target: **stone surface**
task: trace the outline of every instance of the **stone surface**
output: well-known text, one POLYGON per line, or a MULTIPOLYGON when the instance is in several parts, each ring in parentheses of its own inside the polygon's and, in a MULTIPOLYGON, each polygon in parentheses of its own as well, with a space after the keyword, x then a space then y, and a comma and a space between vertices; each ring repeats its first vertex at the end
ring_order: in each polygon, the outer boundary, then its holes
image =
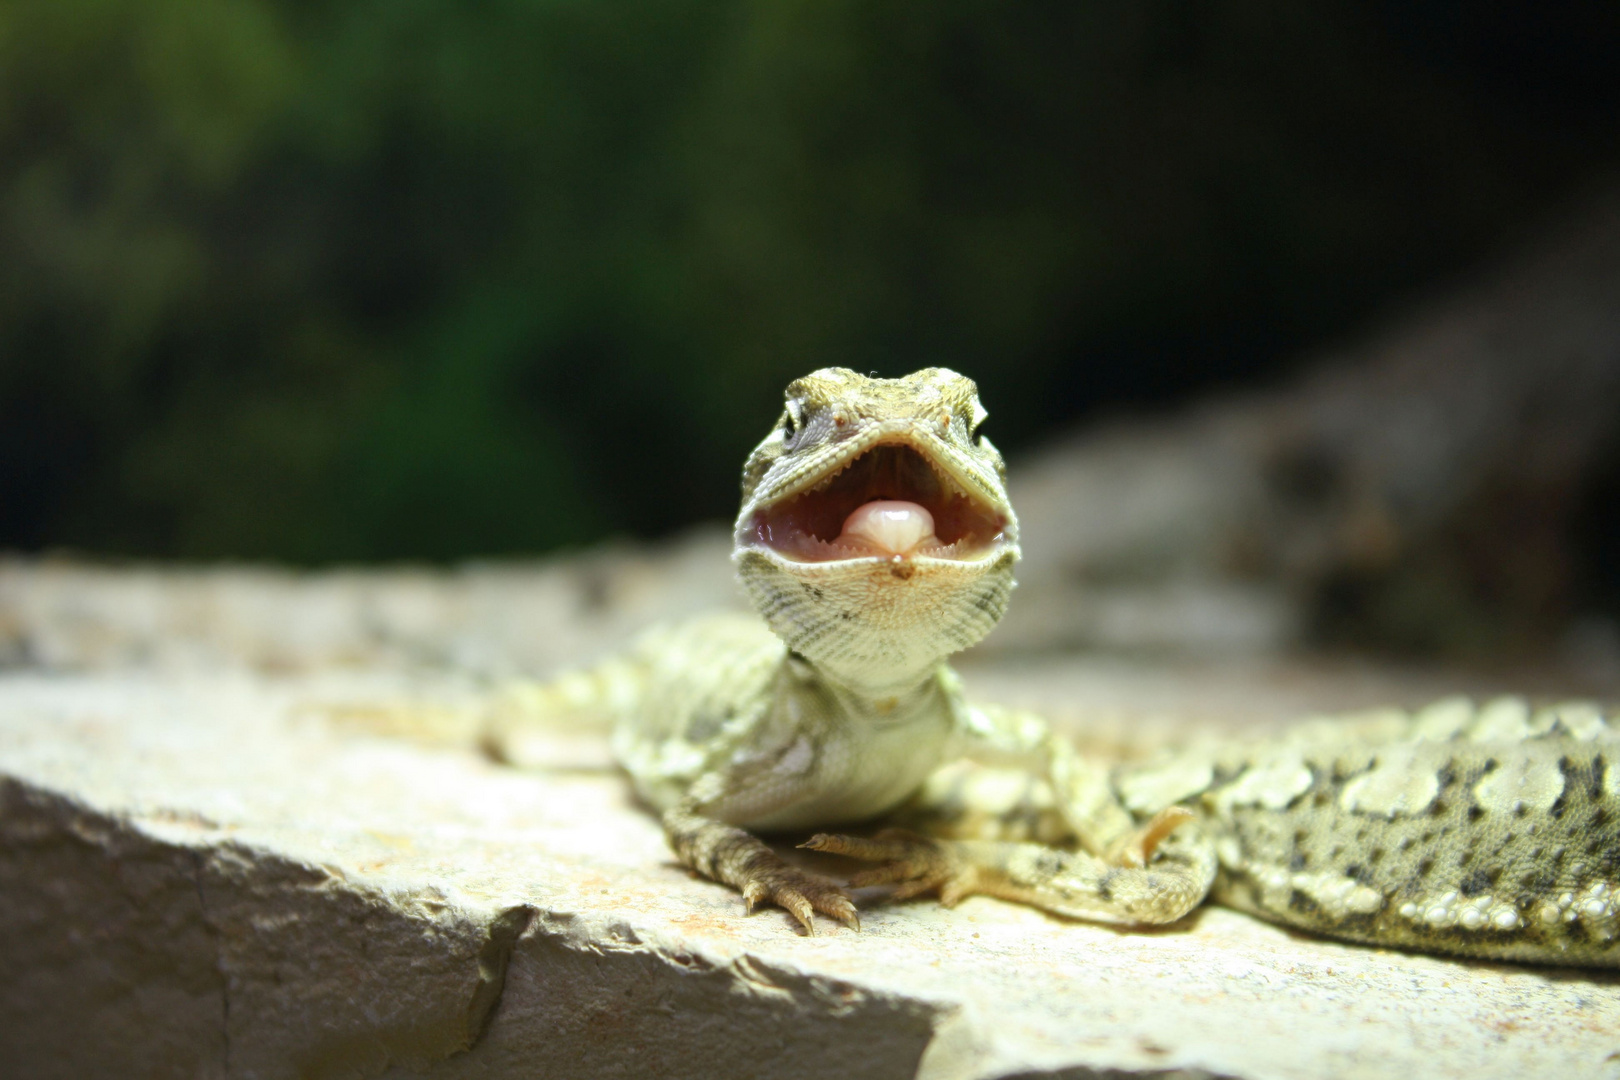
POLYGON ((743 606, 729 561, 729 529, 712 524, 658 546, 612 544, 543 561, 470 564, 452 571, 405 567, 301 572, 277 567, 109 566, 52 558, 0 557, 0 668, 70 671, 120 668, 176 672, 239 669, 285 674, 334 668, 451 671, 476 676, 531 674, 580 663, 612 650, 648 624, 728 605, 743 606))
MULTIPOLYGON (((774 1076, 781 1077, 1233 1076, 1602 1077, 1620 1075, 1620 976, 1460 962, 1315 941, 1215 908, 1160 933, 1131 933, 1060 920, 982 897, 947 912, 930 901, 867 909, 861 934, 824 926, 821 937, 801 938, 778 910, 743 918, 737 897, 672 865, 658 829, 610 770, 516 773, 464 751, 348 734, 311 703, 400 692, 391 678, 16 674, 0 680, 0 949, 0 1057, 25 1076, 350 1077, 774 1076)), ((1151 712, 1177 713, 1202 683, 1117 671, 1099 678, 1063 665, 978 674, 978 684, 1005 679, 1042 698, 1083 683, 1092 687, 1084 708, 1125 717, 1143 684, 1159 686, 1151 712)), ((1401 690, 1364 675, 1254 673, 1257 712, 1280 715, 1307 682, 1344 700, 1401 690)))

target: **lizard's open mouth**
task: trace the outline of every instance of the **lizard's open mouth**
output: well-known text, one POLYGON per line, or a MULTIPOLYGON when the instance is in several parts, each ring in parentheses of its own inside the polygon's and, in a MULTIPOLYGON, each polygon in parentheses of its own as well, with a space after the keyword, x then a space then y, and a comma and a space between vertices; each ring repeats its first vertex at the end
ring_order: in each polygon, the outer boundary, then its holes
POLYGON ((913 557, 955 560, 977 559, 999 544, 1008 516, 971 493, 923 453, 906 443, 883 443, 871 447, 812 486, 756 511, 753 526, 759 544, 788 559, 806 562, 825 562, 851 559, 913 557))

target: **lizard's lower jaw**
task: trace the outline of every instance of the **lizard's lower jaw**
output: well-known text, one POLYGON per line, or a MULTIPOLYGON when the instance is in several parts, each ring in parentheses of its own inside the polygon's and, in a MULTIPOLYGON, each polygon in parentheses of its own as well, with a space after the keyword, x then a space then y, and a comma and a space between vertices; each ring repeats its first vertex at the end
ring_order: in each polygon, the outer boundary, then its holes
POLYGON ((948 655, 971 646, 987 634, 1004 612, 1014 585, 1013 568, 1019 554, 1016 544, 1006 542, 972 560, 919 556, 867 557, 821 562, 799 562, 765 548, 742 546, 734 556, 739 575, 757 610, 788 646, 846 684, 875 692, 894 685, 912 685, 948 655))

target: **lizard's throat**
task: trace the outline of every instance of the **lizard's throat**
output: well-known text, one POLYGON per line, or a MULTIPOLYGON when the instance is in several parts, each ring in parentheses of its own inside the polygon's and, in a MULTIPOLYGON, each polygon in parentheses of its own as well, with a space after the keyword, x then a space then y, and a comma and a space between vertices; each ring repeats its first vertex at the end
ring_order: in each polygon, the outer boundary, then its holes
POLYGON ((944 658, 974 644, 992 629, 1005 610, 1013 585, 1013 569, 1019 550, 1009 543, 986 557, 969 562, 926 558, 865 558, 820 562, 794 562, 755 547, 740 547, 735 555, 739 576, 760 614, 787 646, 848 687, 873 694, 898 692, 929 676, 944 658))

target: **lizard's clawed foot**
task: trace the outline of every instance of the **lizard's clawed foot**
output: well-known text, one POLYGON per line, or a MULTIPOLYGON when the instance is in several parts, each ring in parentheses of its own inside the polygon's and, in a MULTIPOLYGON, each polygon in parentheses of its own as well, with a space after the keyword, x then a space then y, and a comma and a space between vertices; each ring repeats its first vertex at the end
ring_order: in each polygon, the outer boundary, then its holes
POLYGON ((1196 815, 1186 807, 1172 806, 1158 812, 1152 819, 1117 843, 1108 854, 1107 861, 1115 866, 1133 869, 1145 867, 1160 844, 1179 826, 1194 819, 1196 815))
POLYGON ((855 888, 891 884, 895 887, 889 899, 902 900, 937 890, 942 904, 950 908, 978 890, 978 874, 973 864, 957 857, 948 842, 937 841, 902 829, 887 829, 868 839, 838 834, 816 834, 800 846, 808 849, 847 856, 883 864, 853 875, 848 882, 855 888))
POLYGON ((769 860, 759 858, 745 870, 746 880, 740 887, 749 914, 762 901, 771 901, 790 912, 803 926, 808 936, 815 936, 813 913, 819 911, 859 931, 860 925, 855 905, 844 889, 831 881, 787 865, 772 855, 769 860))

